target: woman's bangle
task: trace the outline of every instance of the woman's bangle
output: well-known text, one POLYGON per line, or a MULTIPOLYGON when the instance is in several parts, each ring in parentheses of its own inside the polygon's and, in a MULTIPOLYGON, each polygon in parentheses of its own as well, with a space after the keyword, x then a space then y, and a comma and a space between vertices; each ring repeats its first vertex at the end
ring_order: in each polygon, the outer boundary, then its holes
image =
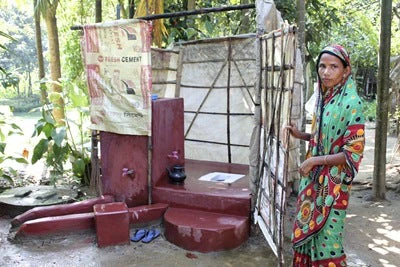
POLYGON ((327 159, 328 155, 325 155, 324 158, 324 165, 328 165, 328 163, 327 159))

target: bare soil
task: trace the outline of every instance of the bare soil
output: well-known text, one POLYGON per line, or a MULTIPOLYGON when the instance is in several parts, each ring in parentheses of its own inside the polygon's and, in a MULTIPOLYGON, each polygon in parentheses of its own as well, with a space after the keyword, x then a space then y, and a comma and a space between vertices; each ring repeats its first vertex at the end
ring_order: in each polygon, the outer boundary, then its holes
POLYGON ((397 137, 389 136, 387 141, 386 168, 386 200, 376 201, 372 201, 373 166, 374 162, 375 129, 373 123, 366 124, 366 145, 364 158, 357 176, 353 185, 349 209, 348 210, 345 229, 345 247, 349 260, 349 266, 383 266, 387 267, 396 266, 400 266, 400 189, 400 158, 397 141, 397 137))
MULTIPOLYGON (((83 232, 49 236, 18 239, 12 242, 8 240, 11 218, 3 215, 0 219, 0 266, 150 266, 261 266, 274 267, 278 266, 277 259, 260 232, 257 226, 252 226, 251 236, 247 242, 238 248, 228 251, 208 253, 202 253, 187 251, 168 242, 162 235, 150 243, 146 244, 139 242, 124 246, 115 246, 103 248, 98 248, 96 244, 96 236, 94 232, 83 232)), ((345 248, 348 258, 348 266, 367 266, 374 267, 383 266, 387 267, 400 266, 400 192, 400 154, 396 153, 397 143, 397 137, 389 136, 387 145, 386 200, 372 201, 372 188, 375 134, 374 123, 367 124, 365 155, 358 174, 354 182, 345 229, 345 248)), ((285 236, 289 237, 295 200, 295 196, 291 196, 288 202, 287 220, 285 236)), ((285 266, 290 266, 291 254, 289 239, 285 245, 286 259, 285 266)), ((156 227, 162 230, 162 222, 154 222, 150 227, 156 227)), ((136 229, 131 228, 132 235, 136 229)))

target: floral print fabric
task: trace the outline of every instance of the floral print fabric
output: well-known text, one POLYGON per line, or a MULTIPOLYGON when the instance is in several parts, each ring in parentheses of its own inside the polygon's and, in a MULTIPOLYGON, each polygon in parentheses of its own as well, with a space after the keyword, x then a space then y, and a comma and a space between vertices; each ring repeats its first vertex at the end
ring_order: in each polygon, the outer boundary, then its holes
POLYGON ((320 91, 319 102, 313 119, 312 128, 315 134, 309 145, 309 151, 307 157, 334 154, 344 151, 346 158, 346 164, 335 166, 315 166, 309 175, 301 178, 297 203, 297 209, 292 238, 295 252, 293 262, 295 266, 346 266, 345 255, 342 245, 342 237, 346 212, 349 200, 349 193, 352 181, 357 173, 364 149, 364 119, 362 111, 362 103, 357 93, 354 81, 349 77, 344 85, 335 87, 326 92, 323 97, 320 91))

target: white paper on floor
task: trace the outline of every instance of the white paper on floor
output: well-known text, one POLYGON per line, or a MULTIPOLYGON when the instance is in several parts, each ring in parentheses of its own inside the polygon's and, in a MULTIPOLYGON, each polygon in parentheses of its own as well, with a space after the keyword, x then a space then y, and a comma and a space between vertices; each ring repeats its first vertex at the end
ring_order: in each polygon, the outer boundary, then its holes
POLYGON ((211 172, 213 173, 209 173, 200 177, 199 180, 205 181, 218 182, 228 183, 232 183, 241 178, 245 176, 246 175, 240 174, 227 173, 217 172, 211 172))

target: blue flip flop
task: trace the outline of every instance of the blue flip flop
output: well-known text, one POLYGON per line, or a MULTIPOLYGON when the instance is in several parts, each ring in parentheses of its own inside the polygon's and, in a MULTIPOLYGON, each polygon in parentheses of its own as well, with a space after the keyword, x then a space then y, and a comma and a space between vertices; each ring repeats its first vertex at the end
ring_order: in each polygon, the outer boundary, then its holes
POLYGON ((134 236, 132 236, 130 240, 134 242, 137 242, 141 240, 146 236, 148 235, 149 230, 145 229, 140 229, 135 232, 134 236))
POLYGON ((160 231, 157 229, 152 229, 150 230, 149 230, 147 234, 142 240, 143 243, 148 243, 155 239, 156 238, 160 235, 160 231))

